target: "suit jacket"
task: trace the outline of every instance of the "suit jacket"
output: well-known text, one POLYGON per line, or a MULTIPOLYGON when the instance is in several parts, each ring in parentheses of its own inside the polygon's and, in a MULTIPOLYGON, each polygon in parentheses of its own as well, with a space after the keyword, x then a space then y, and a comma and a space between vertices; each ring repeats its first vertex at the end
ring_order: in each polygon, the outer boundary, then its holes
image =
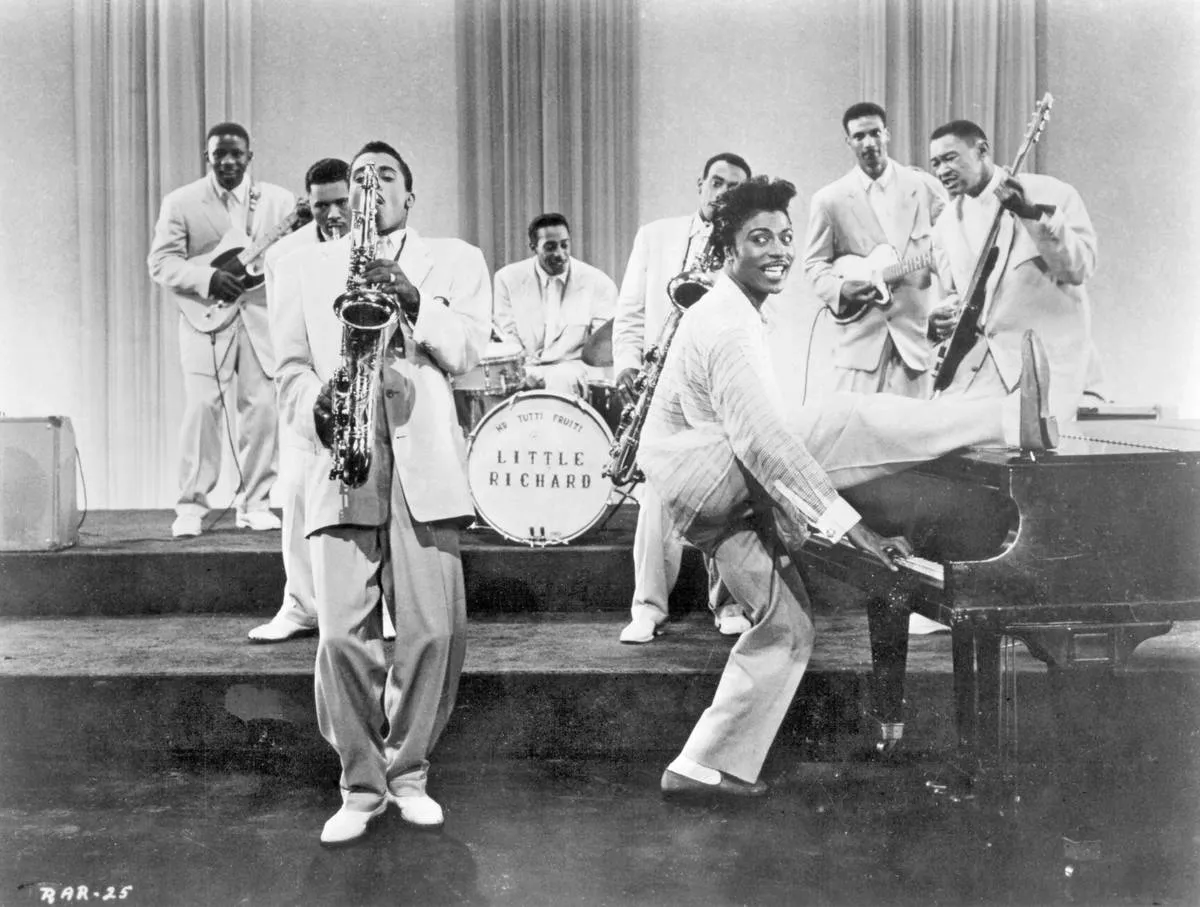
MULTIPOLYGON (((279 262, 293 251, 315 245, 320 241, 315 220, 314 220, 280 240, 269 248, 264 256, 265 292, 267 309, 270 322, 274 322, 276 270, 279 262)), ((307 450, 311 447, 309 442, 298 434, 281 417, 279 435, 280 443, 289 447, 307 450)), ((273 349, 278 346, 272 337, 273 349)))
MULTIPOLYGON (((1096 270, 1097 237, 1081 197, 1073 187, 1052 177, 1025 173, 1019 177, 1029 202, 1056 206, 1048 222, 1029 222, 1005 213, 997 243, 1000 253, 991 279, 984 311, 983 334, 976 349, 990 352, 1008 389, 1017 386, 1021 370, 1021 339, 1026 328, 1035 330, 1044 344, 1052 373, 1051 387, 1056 409, 1072 410, 1083 389, 1090 349, 1090 305, 1084 284, 1096 270)), ((933 236, 939 276, 951 299, 968 286, 979 255, 968 248, 960 224, 962 199, 955 199, 936 222, 933 236)), ((969 361, 964 361, 951 386, 970 381, 969 361)))
MULTIPOLYGON (((833 260, 847 253, 865 257, 879 245, 890 243, 865 194, 857 167, 838 180, 819 190, 812 200, 804 260, 805 272, 822 301, 836 313, 843 279, 834 273, 833 260)), ((901 358, 912 370, 923 371, 928 367, 932 348, 927 336, 928 317, 936 302, 936 292, 932 285, 932 269, 923 269, 905 276, 892 290, 893 300, 889 307, 870 306, 863 317, 850 324, 835 326, 838 342, 833 361, 838 367, 871 371, 879 365, 884 343, 889 334, 901 358)), ((906 239, 896 250, 901 260, 929 252, 933 224, 946 202, 946 194, 940 183, 926 172, 891 161, 897 185, 903 195, 898 219, 907 226, 906 239)))
MULTIPOLYGON (((199 263, 189 263, 187 259, 204 254, 215 248, 232 225, 223 203, 213 188, 211 176, 206 176, 173 191, 163 199, 147 262, 151 278, 168 291, 168 296, 207 301, 209 285, 215 269, 199 263)), ((275 367, 264 289, 260 287, 242 296, 242 319, 266 375, 273 375, 275 367)), ((252 239, 269 231, 289 214, 295 202, 294 196, 286 189, 269 183, 254 182, 261 194, 253 215, 252 239)), ((218 359, 232 341, 235 332, 232 326, 217 334, 218 359)), ((209 345, 206 338, 203 347, 204 371, 211 371, 209 345)), ((188 330, 200 337, 204 336, 188 326, 188 330)))
POLYGON ((535 256, 503 267, 495 275, 493 319, 497 328, 505 334, 518 339, 527 357, 538 359, 543 363, 579 360, 593 324, 613 317, 617 293, 615 283, 600 269, 571 257, 568 276, 560 311, 560 331, 556 337, 546 336, 539 350, 538 335, 543 329, 545 318, 535 256))
POLYGON ((668 282, 683 270, 688 252, 689 232, 693 215, 656 220, 638 229, 619 291, 613 329, 613 367, 616 375, 626 368, 641 368, 644 349, 655 341, 673 306, 667 293, 668 282))
MULTIPOLYGON (((410 228, 398 263, 421 294, 420 314, 411 329, 402 319, 403 357, 389 343, 379 385, 395 468, 413 518, 423 522, 470 517, 475 513, 467 481, 465 440, 457 418, 448 376, 464 374, 477 364, 489 337, 490 282, 481 250, 456 239, 424 239, 410 228)), ((307 442, 312 453, 305 485, 306 534, 334 525, 382 525, 388 514, 391 474, 373 463, 369 480, 356 490, 328 478, 333 457, 317 438, 312 410, 321 388, 341 364, 342 325, 331 310, 334 299, 344 291, 349 265, 350 237, 294 251, 277 262, 272 325, 279 351, 278 386, 281 417, 307 442)))

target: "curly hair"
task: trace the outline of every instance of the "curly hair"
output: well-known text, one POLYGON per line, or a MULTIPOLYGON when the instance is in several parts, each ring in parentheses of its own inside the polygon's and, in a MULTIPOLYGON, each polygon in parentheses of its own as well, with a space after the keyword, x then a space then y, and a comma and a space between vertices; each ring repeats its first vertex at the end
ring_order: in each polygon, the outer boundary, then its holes
POLYGON ((711 246, 713 256, 719 261, 724 259, 732 249, 737 231, 750 219, 760 212, 780 212, 787 214, 789 204, 798 192, 790 181, 761 175, 746 180, 721 196, 714 206, 711 246))

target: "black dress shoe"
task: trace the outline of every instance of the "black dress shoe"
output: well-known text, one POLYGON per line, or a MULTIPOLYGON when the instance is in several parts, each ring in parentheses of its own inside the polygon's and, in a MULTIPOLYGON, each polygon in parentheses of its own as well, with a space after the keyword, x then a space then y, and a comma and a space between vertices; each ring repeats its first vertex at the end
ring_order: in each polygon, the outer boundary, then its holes
POLYGON ((764 796, 769 789, 763 781, 749 783, 722 772, 719 782, 711 784, 699 781, 675 772, 668 768, 664 771, 661 781, 661 790, 664 798, 674 799, 735 798, 756 798, 764 796))
POLYGON ((1058 443, 1058 429, 1055 417, 1050 414, 1049 396, 1050 390, 1050 370, 1045 350, 1036 333, 1028 329, 1022 338, 1022 369, 1020 381, 1020 446, 1023 451, 1043 451, 1055 449, 1058 443))

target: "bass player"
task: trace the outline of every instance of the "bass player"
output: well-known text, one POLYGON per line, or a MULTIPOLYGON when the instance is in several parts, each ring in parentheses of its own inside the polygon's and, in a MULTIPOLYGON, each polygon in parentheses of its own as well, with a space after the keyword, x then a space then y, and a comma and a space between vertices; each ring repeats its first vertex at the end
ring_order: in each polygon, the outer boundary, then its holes
POLYGON ((1090 349, 1090 306, 1085 284, 1096 268, 1097 237, 1082 199, 1073 187, 1048 175, 1024 174, 1018 179, 994 163, 986 133, 974 122, 959 119, 938 127, 931 135, 931 170, 951 195, 951 202, 935 226, 933 240, 939 280, 949 295, 931 316, 930 332, 934 340, 943 340, 953 331, 961 301, 959 295, 970 283, 991 223, 1000 215, 996 263, 987 285, 977 338, 956 371, 945 391, 978 396, 1004 396, 1016 386, 1021 372, 1021 343, 1025 330, 1033 329, 1041 337, 1053 370, 1051 407, 1059 422, 1072 420, 1086 380, 1090 349))

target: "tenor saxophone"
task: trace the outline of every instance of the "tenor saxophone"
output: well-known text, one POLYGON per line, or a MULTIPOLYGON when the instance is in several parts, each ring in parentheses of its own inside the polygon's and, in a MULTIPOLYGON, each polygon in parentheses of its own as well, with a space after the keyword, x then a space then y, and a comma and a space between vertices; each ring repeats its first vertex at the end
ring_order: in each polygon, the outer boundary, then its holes
POLYGON ((668 282, 667 292, 672 308, 655 342, 645 353, 642 366, 634 380, 635 398, 623 408, 614 441, 610 449, 610 460, 602 471, 617 487, 644 481, 644 474, 637 464, 637 455, 642 431, 673 339, 686 309, 701 299, 714 286, 712 271, 717 267, 711 237, 695 266, 679 273, 668 282))
POLYGON ((334 302, 333 311, 343 325, 340 365, 334 374, 331 389, 334 431, 330 480, 340 480, 349 487, 360 487, 367 479, 371 467, 374 438, 375 401, 383 362, 387 328, 399 320, 399 305, 392 295, 364 284, 363 279, 368 264, 376 258, 379 241, 376 219, 380 189, 374 164, 366 164, 361 187, 361 197, 351 214, 351 247, 346 289, 334 302))

